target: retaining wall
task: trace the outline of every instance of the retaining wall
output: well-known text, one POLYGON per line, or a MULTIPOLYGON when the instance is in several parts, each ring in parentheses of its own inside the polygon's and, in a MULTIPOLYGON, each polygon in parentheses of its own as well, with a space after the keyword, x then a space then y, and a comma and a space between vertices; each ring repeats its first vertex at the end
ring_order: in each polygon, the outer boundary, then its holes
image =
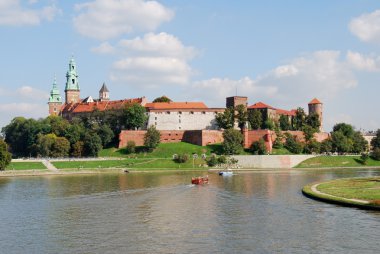
POLYGON ((244 168, 256 168, 287 169, 292 168, 300 163, 305 160, 316 156, 312 155, 234 155, 233 157, 238 160, 238 164, 244 168))

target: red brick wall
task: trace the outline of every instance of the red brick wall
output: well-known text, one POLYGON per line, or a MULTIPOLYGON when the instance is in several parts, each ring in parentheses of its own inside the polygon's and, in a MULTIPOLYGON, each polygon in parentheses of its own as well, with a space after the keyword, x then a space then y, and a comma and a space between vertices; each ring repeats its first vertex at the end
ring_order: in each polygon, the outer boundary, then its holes
POLYGON ((272 151, 272 147, 273 141, 274 140, 272 136, 273 132, 268 130, 255 130, 247 131, 249 130, 245 130, 243 131, 244 139, 244 148, 250 148, 253 142, 259 141, 261 138, 264 139, 268 151, 270 152, 272 151))
MULTIPOLYGON (((196 130, 190 131, 168 130, 160 131, 161 136, 160 141, 163 143, 173 143, 182 141, 202 146, 209 144, 221 143, 223 140, 222 131, 214 130, 196 130)), ((133 131, 125 130, 120 132, 119 139, 119 148, 125 147, 128 141, 134 141, 138 147, 144 145, 144 136, 147 131, 133 131)))

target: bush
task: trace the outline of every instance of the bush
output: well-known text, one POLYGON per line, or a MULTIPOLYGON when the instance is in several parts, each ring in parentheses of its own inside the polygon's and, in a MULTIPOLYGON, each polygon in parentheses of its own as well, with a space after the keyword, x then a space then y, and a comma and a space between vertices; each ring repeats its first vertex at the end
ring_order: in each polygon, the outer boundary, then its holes
POLYGON ((227 157, 223 155, 219 157, 218 156, 217 160, 219 164, 226 164, 227 162, 227 157))
POLYGON ((240 131, 233 129, 228 129, 223 132, 223 136, 224 140, 222 144, 223 149, 225 154, 229 155, 236 154, 240 154, 243 150, 243 146, 242 144, 243 140, 243 136, 240 131))
POLYGON ((284 148, 282 147, 284 146, 281 140, 281 138, 277 137, 276 138, 273 144, 273 148, 278 149, 284 148))
POLYGON ((322 141, 320 147, 320 152, 323 153, 331 153, 332 151, 332 141, 329 139, 325 139, 327 140, 322 141))
POLYGON ((126 148, 126 152, 129 154, 135 153, 136 147, 135 141, 131 141, 133 140, 129 141, 128 140, 126 148))
POLYGON ((250 149, 253 154, 258 155, 263 155, 267 153, 267 149, 265 143, 265 141, 261 138, 259 141, 253 142, 250 149))
POLYGON ((144 136, 144 145, 149 149, 147 150, 152 151, 159 145, 160 141, 160 133, 153 125, 149 127, 145 135, 144 136))
POLYGON ((366 153, 362 153, 360 158, 363 165, 366 165, 367 163, 368 158, 369 160, 369 155, 366 153))
POLYGON ((302 143, 297 141, 292 135, 287 135, 286 141, 285 144, 285 148, 289 150, 291 153, 298 154, 302 153, 303 149, 303 145, 302 143))
POLYGON ((213 167, 217 165, 218 164, 218 160, 216 156, 214 155, 212 155, 206 159, 206 162, 209 167, 213 167))
POLYGON ((313 140, 310 141, 306 144, 304 149, 305 153, 310 154, 314 154, 312 153, 316 154, 320 153, 321 144, 315 140, 311 139, 313 140))
POLYGON ((178 154, 174 159, 175 162, 180 163, 184 163, 188 161, 189 157, 189 155, 187 154, 178 154))
POLYGON ((380 148, 375 148, 372 153, 371 156, 374 160, 380 161, 380 148))

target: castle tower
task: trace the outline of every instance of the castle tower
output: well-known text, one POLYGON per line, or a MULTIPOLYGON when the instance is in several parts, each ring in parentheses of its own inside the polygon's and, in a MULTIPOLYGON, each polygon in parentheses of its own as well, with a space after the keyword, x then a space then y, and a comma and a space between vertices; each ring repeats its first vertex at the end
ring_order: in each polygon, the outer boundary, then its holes
POLYGON ((76 65, 74 60, 73 57, 70 61, 69 65, 69 69, 67 72, 66 76, 67 80, 65 90, 65 102, 68 103, 76 103, 80 101, 80 90, 78 80, 78 76, 76 70, 76 65))
POLYGON ((49 115, 59 115, 62 105, 62 99, 56 82, 56 78, 54 78, 53 86, 51 91, 48 103, 49 107, 49 115))
POLYGON ((312 114, 316 113, 319 117, 320 121, 320 131, 323 131, 323 103, 321 102, 316 98, 315 98, 311 101, 310 101, 308 105, 309 115, 312 114))
POLYGON ((227 97, 226 100, 226 108, 234 107, 232 108, 234 108, 239 105, 245 105, 243 106, 247 107, 247 97, 239 96, 233 96, 231 97, 227 97))
POLYGON ((109 91, 104 82, 99 92, 99 101, 108 101, 110 100, 109 95, 109 91))

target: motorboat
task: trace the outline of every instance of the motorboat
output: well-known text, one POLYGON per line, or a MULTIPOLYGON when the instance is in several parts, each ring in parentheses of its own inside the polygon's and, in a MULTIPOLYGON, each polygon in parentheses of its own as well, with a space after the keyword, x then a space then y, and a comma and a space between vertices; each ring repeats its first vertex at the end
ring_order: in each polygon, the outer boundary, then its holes
POLYGON ((192 177, 191 182, 191 183, 196 185, 207 184, 208 182, 208 176, 203 177, 199 176, 200 177, 192 177))
POLYGON ((229 169, 226 170, 222 171, 219 172, 220 177, 221 176, 232 176, 233 175, 233 171, 232 171, 229 169))

